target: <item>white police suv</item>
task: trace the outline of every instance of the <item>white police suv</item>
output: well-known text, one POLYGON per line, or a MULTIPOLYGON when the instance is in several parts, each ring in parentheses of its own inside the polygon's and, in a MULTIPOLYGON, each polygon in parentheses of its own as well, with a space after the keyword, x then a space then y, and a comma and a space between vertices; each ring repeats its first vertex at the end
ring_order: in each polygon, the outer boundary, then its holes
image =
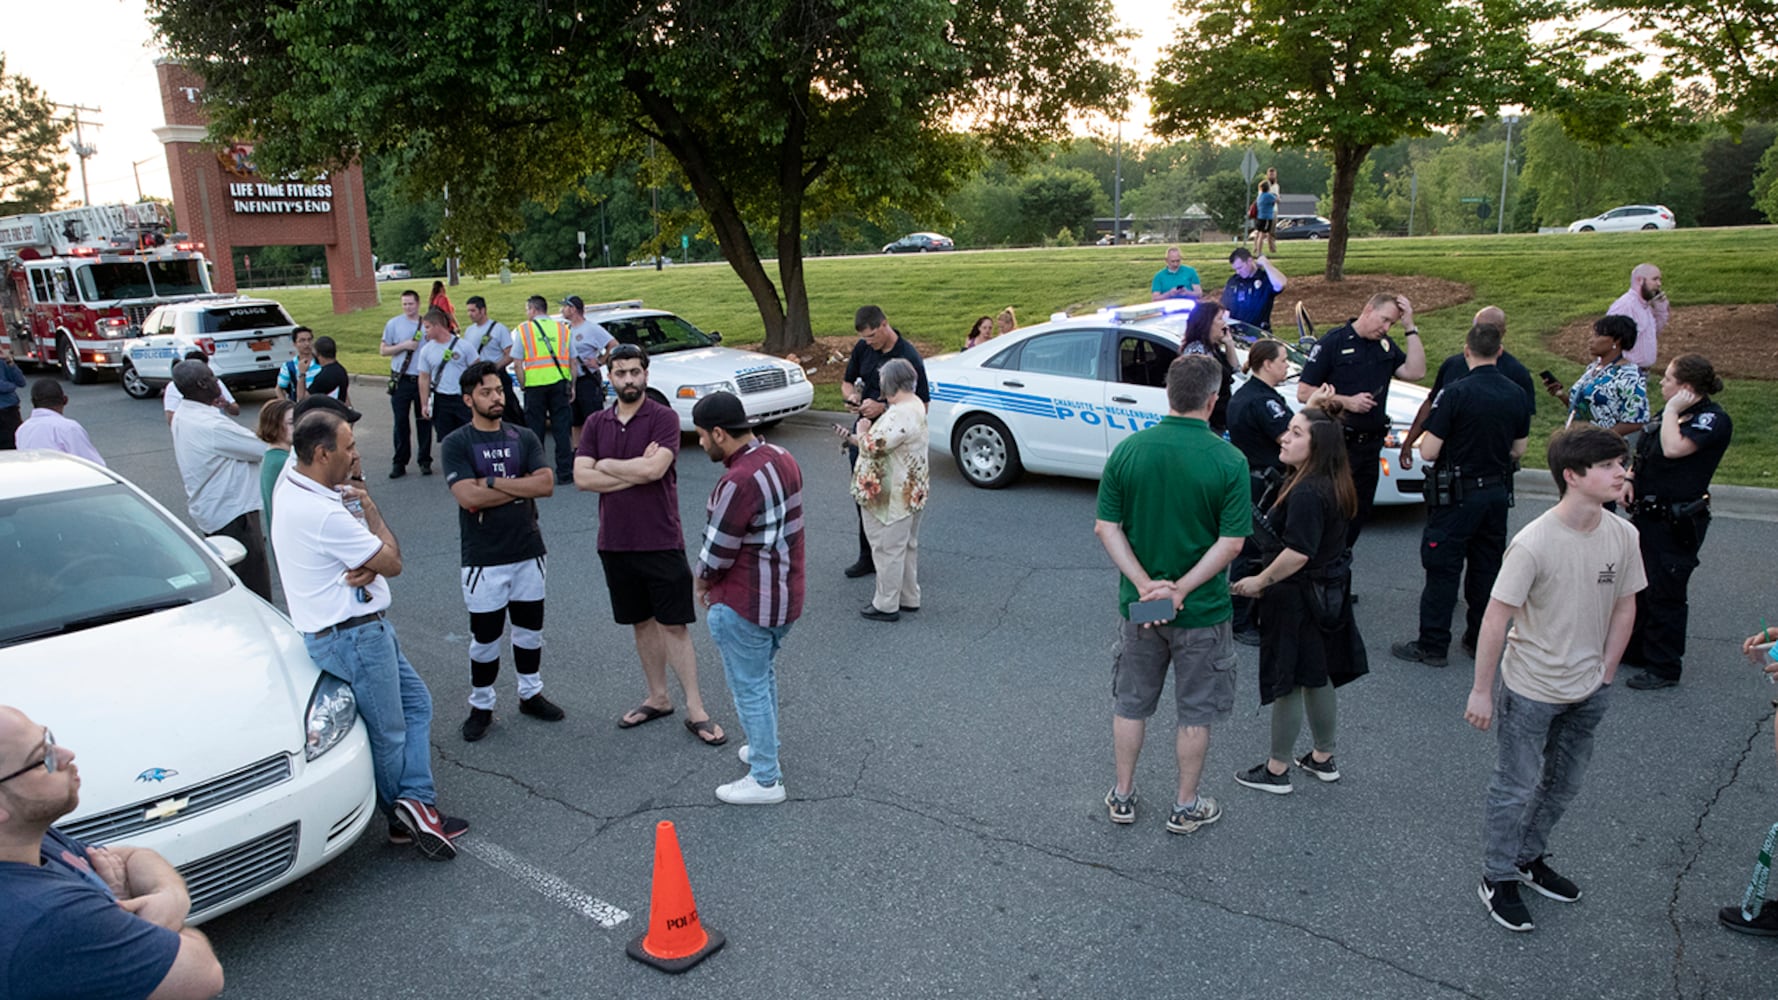
MULTIPOLYGON (((649 394, 676 410, 683 432, 693 432, 692 410, 699 398, 719 390, 739 396, 750 423, 755 425, 778 420, 810 407, 814 389, 800 365, 762 353, 720 346, 720 332, 705 332, 668 311, 645 308, 640 300, 587 305, 585 318, 600 325, 619 342, 643 346, 649 354, 649 394)), ((608 393, 608 402, 615 402, 615 395, 608 393)))
POLYGON ((234 391, 275 387, 279 365, 296 356, 294 337, 295 321, 278 302, 268 299, 239 297, 170 303, 157 308, 144 319, 140 335, 125 342, 120 380, 126 393, 137 399, 155 398, 171 379, 171 367, 193 350, 203 350, 216 377, 234 391))
MULTIPOLYGON (((1098 479, 1112 448, 1134 431, 1155 425, 1168 411, 1164 386, 1167 368, 1178 355, 1192 301, 1179 300, 1102 310, 1088 315, 1063 316, 998 337, 961 352, 926 360, 931 396, 929 426, 933 450, 952 456, 964 477, 975 486, 993 489, 1011 484, 1023 471, 1098 479)), ((1419 503, 1424 479, 1420 461, 1406 471, 1397 465, 1400 443, 1428 390, 1397 379, 1391 383, 1387 406, 1391 427, 1383 452, 1376 504, 1419 503)), ((1305 357, 1290 347, 1291 377, 1278 390, 1295 409, 1297 377, 1305 357)), ((1231 334, 1255 334, 1258 330, 1231 322, 1231 334)), ((1236 388, 1248 376, 1236 374, 1236 388)))

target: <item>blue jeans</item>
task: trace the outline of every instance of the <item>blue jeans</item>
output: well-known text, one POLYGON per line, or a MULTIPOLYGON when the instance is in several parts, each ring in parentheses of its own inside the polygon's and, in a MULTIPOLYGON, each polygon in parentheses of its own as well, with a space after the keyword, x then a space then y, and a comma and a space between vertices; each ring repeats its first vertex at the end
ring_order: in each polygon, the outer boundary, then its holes
POLYGON ((351 684, 359 714, 366 726, 372 753, 375 785, 382 809, 389 813, 395 799, 406 798, 433 806, 437 800, 431 767, 429 734, 433 703, 428 689, 400 650, 394 627, 382 619, 352 629, 325 634, 303 636, 308 653, 319 668, 351 684))
POLYGON ((792 625, 765 627, 752 622, 724 604, 714 604, 708 609, 706 620, 712 637, 722 658, 725 676, 740 721, 749 743, 750 774, 761 785, 776 783, 781 777, 778 762, 778 705, 774 658, 792 625))
POLYGON ((1544 855, 1550 833, 1577 792, 1593 751, 1594 733, 1608 706, 1610 688, 1602 687, 1582 701, 1569 704, 1545 703, 1516 694, 1501 683, 1496 697, 1494 726, 1497 734, 1498 760, 1487 798, 1484 823, 1484 877, 1491 881, 1517 880, 1518 868, 1544 855))

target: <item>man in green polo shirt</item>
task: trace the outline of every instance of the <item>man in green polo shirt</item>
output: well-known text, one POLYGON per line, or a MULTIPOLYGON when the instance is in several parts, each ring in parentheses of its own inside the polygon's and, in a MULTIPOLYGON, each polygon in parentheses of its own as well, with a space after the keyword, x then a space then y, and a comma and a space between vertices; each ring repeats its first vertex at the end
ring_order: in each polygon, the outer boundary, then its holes
POLYGON ((1232 710, 1235 682, 1231 603, 1225 570, 1252 529, 1249 472, 1241 451, 1209 431, 1208 418, 1221 386, 1221 367, 1206 355, 1182 355, 1170 366, 1167 378, 1169 414, 1157 426, 1135 433, 1119 444, 1108 459, 1100 485, 1095 533, 1122 574, 1119 593, 1120 625, 1113 676, 1116 783, 1105 799, 1112 823, 1127 824, 1135 821, 1134 776, 1148 717, 1155 712, 1170 663, 1173 668, 1177 718, 1178 791, 1166 828, 1182 835, 1221 818, 1216 800, 1197 792, 1212 723, 1225 720, 1232 710), (1132 603, 1171 600, 1173 618, 1146 624, 1132 621, 1132 603))

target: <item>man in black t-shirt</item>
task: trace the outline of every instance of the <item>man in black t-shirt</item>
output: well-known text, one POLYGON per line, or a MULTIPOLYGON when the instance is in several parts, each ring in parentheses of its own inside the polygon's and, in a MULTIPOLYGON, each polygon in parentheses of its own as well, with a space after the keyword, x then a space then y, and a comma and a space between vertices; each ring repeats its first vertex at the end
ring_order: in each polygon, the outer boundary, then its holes
POLYGON ((461 729, 465 741, 481 740, 492 723, 500 641, 510 616, 520 713, 548 721, 561 721, 564 711, 543 697, 540 673, 545 587, 545 548, 538 525, 535 498, 553 495, 553 473, 545 461, 541 442, 529 428, 504 422, 505 384, 497 366, 478 360, 461 375, 462 398, 473 414, 471 423, 452 432, 439 446, 447 483, 460 508, 459 514, 463 595, 471 617, 470 669, 471 673, 470 713, 461 729))
MULTIPOLYGON (((847 409, 861 419, 876 420, 885 410, 879 382, 879 370, 892 358, 904 358, 914 367, 916 375, 915 393, 923 404, 930 405, 930 391, 922 357, 912 343, 901 337, 890 325, 879 306, 867 305, 856 311, 855 329, 859 336, 848 361, 841 387, 847 409)), ((875 572, 870 545, 864 533, 861 509, 859 510, 859 559, 843 571, 848 578, 859 578, 875 572)), ((857 459, 857 449, 848 447, 849 460, 855 465, 857 459)))
POLYGON ((321 336, 315 340, 314 349, 317 362, 322 366, 308 387, 308 393, 317 395, 330 394, 349 406, 349 387, 350 379, 346 369, 337 361, 337 346, 332 337, 321 336))
MULTIPOLYGON (((1413 469, 1413 444, 1425 428, 1434 400, 1443 389, 1467 376, 1472 371, 1464 352, 1460 351, 1447 357, 1438 368, 1433 385, 1418 410, 1408 432, 1402 439, 1398 462, 1401 469, 1413 469)), ((1526 394, 1531 414, 1535 414, 1537 392, 1530 373, 1521 362, 1503 348, 1496 363, 1499 373, 1506 376, 1526 394)), ((1491 326, 1506 331, 1506 314, 1498 306, 1487 306, 1477 311, 1472 321, 1472 326, 1491 326)))

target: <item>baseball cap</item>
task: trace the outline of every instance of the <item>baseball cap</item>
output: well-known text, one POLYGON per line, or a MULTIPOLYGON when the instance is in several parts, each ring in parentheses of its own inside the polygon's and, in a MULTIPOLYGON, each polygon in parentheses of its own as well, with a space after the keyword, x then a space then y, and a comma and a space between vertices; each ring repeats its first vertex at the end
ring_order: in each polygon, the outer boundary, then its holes
POLYGON ((694 426, 707 430, 719 428, 732 433, 751 429, 743 404, 734 394, 724 391, 718 391, 705 396, 694 405, 692 416, 694 426))
POLYGON ((1231 264, 1239 260, 1249 260, 1253 259, 1250 251, 1245 248, 1237 248, 1230 254, 1228 259, 1231 264))
POLYGON ((336 413, 345 419, 349 424, 355 423, 361 418, 362 414, 331 396, 323 394, 308 395, 296 405, 293 411, 293 421, 299 419, 308 412, 325 409, 336 413))
POLYGON ((566 305, 574 307, 576 310, 584 312, 585 307, 582 298, 576 295, 570 295, 559 301, 559 305, 566 305))

